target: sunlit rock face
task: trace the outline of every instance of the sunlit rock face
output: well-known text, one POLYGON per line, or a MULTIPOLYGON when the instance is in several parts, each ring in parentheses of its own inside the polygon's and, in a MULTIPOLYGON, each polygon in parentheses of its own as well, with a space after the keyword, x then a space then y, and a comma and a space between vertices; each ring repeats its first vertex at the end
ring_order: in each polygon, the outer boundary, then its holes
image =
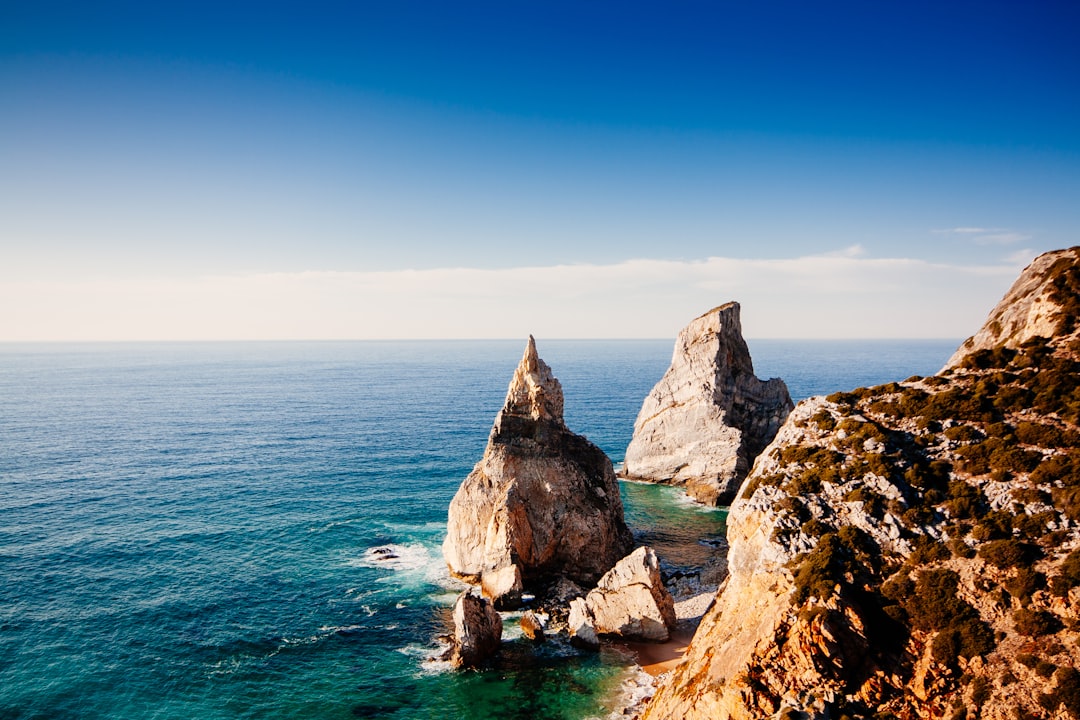
POLYGON ((622 503, 611 462, 603 452, 585 438, 570 431, 563 421, 563 390, 547 364, 538 355, 532 336, 511 381, 503 408, 496 417, 484 455, 460 487, 449 508, 447 536, 443 545, 443 555, 453 575, 481 584, 486 595, 500 607, 512 607, 523 589, 558 575, 590 587, 632 548, 632 537, 624 521, 622 503))
POLYGON ((684 486, 691 497, 708 505, 728 504, 761 450, 770 442, 793 407, 786 385, 781 379, 760 380, 755 376, 749 351, 742 335, 739 304, 733 302, 713 309, 694 320, 679 333, 669 369, 645 399, 636 421, 632 440, 626 451, 623 475, 630 479, 684 486))
POLYGON ((989 718, 1080 718, 1080 395, 1080 248, 1042 255, 1027 268, 973 339, 965 343, 940 374, 808 399, 799 404, 758 459, 731 506, 727 522, 729 577, 695 634, 682 664, 663 682, 646 710, 645 719, 803 717, 989 718))

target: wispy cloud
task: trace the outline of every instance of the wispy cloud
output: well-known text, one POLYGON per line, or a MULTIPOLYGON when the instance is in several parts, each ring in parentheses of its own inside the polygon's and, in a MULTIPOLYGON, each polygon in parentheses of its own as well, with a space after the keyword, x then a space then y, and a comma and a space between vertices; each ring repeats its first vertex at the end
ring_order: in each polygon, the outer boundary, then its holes
POLYGON ((1015 277, 1017 265, 942 265, 909 258, 874 259, 847 253, 783 259, 742 259, 718 257, 689 261, 642 259, 604 265, 555 265, 498 269, 458 268, 380 272, 299 272, 141 280, 7 283, 0 285, 0 307, 22 309, 0 315, 0 340, 104 340, 418 338, 521 337, 528 333, 549 337, 672 337, 686 321, 708 308, 729 300, 741 301, 747 337, 961 337, 973 333, 1015 277))
POLYGON ((1006 228, 960 227, 944 229, 933 229, 932 233, 937 234, 961 236, 978 245, 993 246, 1005 246, 1027 241, 1032 239, 1032 235, 1006 228))

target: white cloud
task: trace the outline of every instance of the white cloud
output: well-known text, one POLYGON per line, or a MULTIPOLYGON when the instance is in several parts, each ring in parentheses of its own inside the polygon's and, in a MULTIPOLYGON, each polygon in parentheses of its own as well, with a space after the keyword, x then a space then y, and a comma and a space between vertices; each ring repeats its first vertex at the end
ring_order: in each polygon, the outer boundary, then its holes
POLYGON ((522 337, 529 333, 544 337, 670 337, 690 319, 713 306, 735 299, 742 303, 744 331, 748 337, 963 337, 973 333, 1021 269, 1017 263, 983 266, 940 265, 914 259, 871 259, 849 250, 840 254, 786 259, 741 259, 717 257, 691 261, 640 259, 606 265, 557 265, 494 269, 457 268, 379 272, 309 272, 101 281, 7 283, 0 287, 0 340, 61 340, 437 338, 522 337))
POLYGON ((1014 232, 1000 232, 989 234, 981 235, 974 239, 976 243, 982 245, 1001 245, 1001 246, 1014 244, 1032 239, 1030 235, 1014 232))
POLYGON ((976 227, 955 227, 957 228, 940 229, 936 229, 931 232, 941 234, 978 234, 997 231, 997 229, 992 229, 976 227))
POLYGON ((1031 235, 1005 228, 959 227, 947 229, 935 229, 930 232, 937 234, 955 235, 964 236, 972 242, 979 245, 997 245, 1001 246, 1014 244, 1032 239, 1031 235))

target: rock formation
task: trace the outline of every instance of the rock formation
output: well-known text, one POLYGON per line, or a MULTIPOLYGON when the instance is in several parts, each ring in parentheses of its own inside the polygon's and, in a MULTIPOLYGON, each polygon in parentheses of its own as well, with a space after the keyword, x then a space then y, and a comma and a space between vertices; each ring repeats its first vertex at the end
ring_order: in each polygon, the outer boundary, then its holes
POLYGON ((756 462, 728 516, 729 577, 697 631, 684 660, 650 702, 644 718, 880 717, 915 718, 1079 718, 1080 710, 1080 347, 1075 324, 1080 293, 1080 253, 1077 248, 1041 256, 1026 270, 983 329, 936 375, 801 402, 756 462))
POLYGON ((535 642, 543 642, 545 639, 545 622, 542 618, 532 611, 525 611, 522 615, 519 622, 523 636, 535 642))
POLYGON ((548 366, 538 356, 531 335, 522 359, 512 378, 502 410, 498 413, 483 457, 464 481, 450 505, 447 534, 442 548, 451 573, 471 582, 480 582, 484 591, 500 607, 514 605, 522 588, 559 575, 590 586, 632 548, 632 537, 625 524, 620 494, 610 461, 600 449, 564 426, 562 388, 548 366))
POLYGON ((636 421, 632 440, 626 451, 623 475, 629 479, 684 485, 688 494, 707 505, 728 504, 757 456, 770 441, 793 407, 786 385, 779 378, 761 382, 754 374, 751 358, 741 330, 740 306, 733 301, 699 316, 678 334, 670 367, 645 400, 636 421))
POLYGON ((469 592, 465 592, 458 599, 453 610, 454 635, 450 658, 451 665, 456 668, 475 667, 497 652, 501 644, 502 622, 500 615, 488 601, 469 592))
POLYGON ((578 597, 570 601, 567 625, 571 643, 576 646, 588 649, 598 649, 600 644, 596 629, 585 599, 578 597))
POLYGON ((641 547, 617 563, 586 596, 585 603, 594 628, 598 633, 616 635, 628 639, 666 641, 677 623, 673 598, 663 584, 656 555, 651 548, 641 547))
POLYGON ((966 356, 978 351, 1000 347, 1015 349, 1035 337, 1056 337, 1060 339, 1075 335, 1080 328, 1077 324, 1077 298, 1068 298, 1068 273, 1075 273, 1080 261, 1080 246, 1069 249, 1041 255, 1025 270, 994 309, 978 333, 965 341, 947 363, 946 368, 956 367, 966 356))

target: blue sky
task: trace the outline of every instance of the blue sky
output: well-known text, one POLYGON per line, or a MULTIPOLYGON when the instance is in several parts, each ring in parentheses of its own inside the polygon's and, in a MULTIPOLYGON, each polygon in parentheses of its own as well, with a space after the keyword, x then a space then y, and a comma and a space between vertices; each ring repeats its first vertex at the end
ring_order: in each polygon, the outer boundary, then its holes
POLYGON ((554 337, 669 336, 699 312, 730 299, 741 300, 747 336, 958 337, 973 332, 1024 264, 1040 251, 1080 244, 1080 6, 1074 3, 919 2, 442 3, 7 3, 0 15, 0 339, 182 339, 322 337, 520 337, 531 331, 554 337))

